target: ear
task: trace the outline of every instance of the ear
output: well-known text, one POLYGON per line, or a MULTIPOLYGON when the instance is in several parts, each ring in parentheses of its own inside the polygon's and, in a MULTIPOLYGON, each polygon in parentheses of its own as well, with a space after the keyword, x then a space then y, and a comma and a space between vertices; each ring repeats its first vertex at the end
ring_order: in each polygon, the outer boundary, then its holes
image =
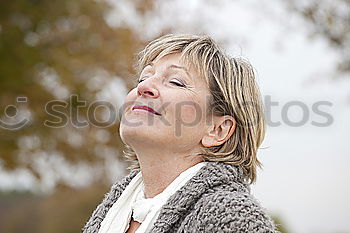
POLYGON ((232 135, 234 132, 236 127, 236 123, 235 119, 231 116, 227 115, 223 116, 214 116, 213 119, 213 124, 208 127, 208 131, 207 132, 203 137, 201 141, 203 146, 206 147, 211 147, 220 145, 227 141, 232 135))

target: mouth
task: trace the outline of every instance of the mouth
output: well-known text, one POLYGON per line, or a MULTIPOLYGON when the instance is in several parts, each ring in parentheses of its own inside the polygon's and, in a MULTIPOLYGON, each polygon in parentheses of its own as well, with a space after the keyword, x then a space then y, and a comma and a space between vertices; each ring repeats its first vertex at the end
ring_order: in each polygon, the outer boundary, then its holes
POLYGON ((150 112, 151 113, 157 115, 162 115, 153 109, 147 106, 143 105, 134 105, 132 108, 133 111, 137 109, 150 112))

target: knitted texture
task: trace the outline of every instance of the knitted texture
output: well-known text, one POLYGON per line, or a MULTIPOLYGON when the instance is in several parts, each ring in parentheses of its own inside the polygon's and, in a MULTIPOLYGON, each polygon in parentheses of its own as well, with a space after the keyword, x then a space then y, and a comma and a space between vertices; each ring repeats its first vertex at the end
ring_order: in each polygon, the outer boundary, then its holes
MULTIPOLYGON (((227 164, 220 162, 209 162, 206 166, 202 167, 195 176, 194 176, 180 189, 168 199, 165 205, 161 208, 160 213, 151 231, 153 233, 185 233, 202 232, 211 233, 215 232, 222 233, 232 232, 239 233, 278 233, 273 222, 259 203, 250 193, 249 185, 245 182, 242 169, 236 166, 227 164)), ((98 233, 102 221, 113 204, 114 204, 131 180, 141 170, 134 170, 122 180, 114 184, 101 203, 97 207, 83 229, 83 233, 98 233)))

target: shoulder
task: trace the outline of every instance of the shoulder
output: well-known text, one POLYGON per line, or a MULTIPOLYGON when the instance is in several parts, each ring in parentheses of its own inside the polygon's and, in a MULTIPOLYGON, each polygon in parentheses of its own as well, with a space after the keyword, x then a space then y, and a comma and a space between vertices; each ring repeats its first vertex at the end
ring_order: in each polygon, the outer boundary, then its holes
POLYGON ((198 222, 202 228, 203 232, 212 232, 216 231, 225 232, 250 232, 268 233, 277 232, 274 224, 264 208, 260 204, 249 192, 229 191, 223 190, 225 191, 219 191, 203 196, 197 204, 198 211, 197 216, 198 222))

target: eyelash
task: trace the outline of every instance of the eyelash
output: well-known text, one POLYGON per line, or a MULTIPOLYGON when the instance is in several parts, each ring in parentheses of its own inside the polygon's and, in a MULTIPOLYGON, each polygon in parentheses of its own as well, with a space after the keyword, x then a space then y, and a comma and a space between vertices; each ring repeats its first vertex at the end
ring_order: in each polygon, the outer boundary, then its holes
MULTIPOLYGON (((184 85, 184 84, 180 82, 170 81, 170 83, 172 83, 176 85, 177 86, 182 87, 186 87, 186 85, 184 85)), ((144 81, 144 79, 140 79, 139 78, 138 83, 142 83, 140 82, 144 81)))
POLYGON ((185 87, 185 85, 183 83, 179 82, 170 81, 170 83, 173 83, 177 86, 181 87, 185 87))

